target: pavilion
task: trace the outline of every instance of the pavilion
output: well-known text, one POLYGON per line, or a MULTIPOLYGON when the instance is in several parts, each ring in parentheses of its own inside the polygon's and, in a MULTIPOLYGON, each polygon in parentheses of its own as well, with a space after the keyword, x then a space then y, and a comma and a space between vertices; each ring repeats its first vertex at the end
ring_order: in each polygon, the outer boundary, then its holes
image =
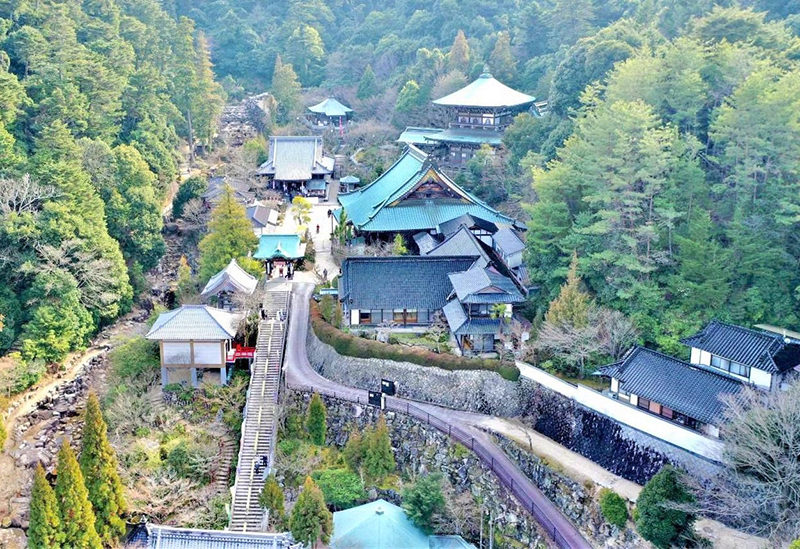
POLYGON ((235 259, 231 259, 228 265, 222 270, 210 278, 201 293, 201 297, 205 299, 215 299, 217 307, 233 311, 234 308, 233 297, 238 294, 241 295, 251 295, 255 290, 258 280, 239 266, 235 259))
POLYGON ((291 233, 289 234, 262 234, 259 239, 259 245, 253 257, 264 262, 267 276, 271 276, 274 269, 278 269, 279 276, 285 275, 292 277, 297 263, 305 256, 306 244, 302 243, 299 235, 291 233))
POLYGON ((310 121, 318 126, 329 126, 342 127, 351 119, 353 111, 352 109, 344 105, 335 98, 328 97, 318 104, 308 107, 310 121))

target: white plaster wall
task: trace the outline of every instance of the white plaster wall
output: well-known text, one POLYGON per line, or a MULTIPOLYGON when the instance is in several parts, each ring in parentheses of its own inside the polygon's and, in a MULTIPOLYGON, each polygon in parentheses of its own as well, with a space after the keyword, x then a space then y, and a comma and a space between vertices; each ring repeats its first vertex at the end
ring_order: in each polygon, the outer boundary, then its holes
POLYGON ((163 341, 163 364, 190 364, 191 360, 191 356, 190 343, 187 341, 163 341))
POLYGON ((590 388, 580 385, 576 386, 566 382, 540 369, 527 364, 517 362, 522 375, 583 405, 614 420, 644 432, 699 455, 717 461, 721 461, 723 445, 720 441, 708 438, 699 433, 634 407, 638 399, 632 395, 631 405, 611 398, 590 388))
POLYGON ((700 364, 700 356, 701 352, 699 349, 695 348, 691 348, 690 361, 690 363, 695 364, 700 364))
POLYGON ((211 365, 222 364, 223 360, 220 342, 194 342, 194 364, 211 365))
POLYGON ((763 370, 756 368, 751 368, 750 373, 750 381, 754 384, 758 386, 763 388, 770 389, 772 381, 772 374, 763 370))
POLYGON ((700 350, 700 355, 698 364, 711 366, 711 355, 709 352, 700 350))
POLYGON ((358 325, 359 323, 359 310, 357 309, 352 309, 350 313, 350 324, 353 325, 358 325))

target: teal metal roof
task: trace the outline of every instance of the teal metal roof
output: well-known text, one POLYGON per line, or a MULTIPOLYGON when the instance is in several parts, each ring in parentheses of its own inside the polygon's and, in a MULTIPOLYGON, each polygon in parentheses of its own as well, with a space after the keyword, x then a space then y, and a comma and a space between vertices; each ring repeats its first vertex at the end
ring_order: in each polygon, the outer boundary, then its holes
POLYGON ((441 132, 428 135, 424 138, 428 141, 479 145, 482 144, 488 144, 492 146, 500 146, 502 143, 502 136, 499 132, 492 130, 471 129, 463 128, 450 128, 441 132))
POLYGON ((330 97, 315 105, 308 107, 309 111, 319 114, 323 114, 329 117, 344 117, 349 113, 354 112, 350 108, 344 105, 334 98, 330 98, 330 97))
POLYGON ((356 184, 360 183, 360 179, 357 177, 352 175, 348 175, 348 176, 343 177, 340 179, 340 183, 351 184, 356 184))
POLYGON ((443 132, 444 130, 439 128, 421 127, 407 127, 401 134, 397 141, 397 142, 406 144, 423 145, 428 144, 427 137, 443 132))
POLYGON ((260 236, 258 248, 253 257, 260 260, 281 258, 286 259, 298 259, 303 257, 305 253, 305 245, 301 243, 299 235, 295 234, 266 234, 260 236))
POLYGON ((465 214, 470 214, 493 223, 514 224, 515 220, 498 212, 463 189, 433 165, 432 160, 424 153, 411 144, 393 165, 372 183, 354 192, 339 195, 338 200, 347 213, 348 219, 361 231, 380 232, 420 231, 434 229, 441 224, 465 214), (429 170, 433 170, 439 181, 447 188, 451 196, 426 199, 403 199, 422 182, 429 170))
POLYGON ((317 179, 313 179, 308 182, 306 186, 309 191, 323 191, 327 188, 327 183, 325 180, 317 179))
POLYGON ((535 98, 506 86, 494 78, 488 72, 484 72, 477 79, 466 86, 444 97, 433 101, 435 105, 450 106, 487 107, 492 108, 521 106, 533 103, 535 98))
POLYGON ((429 549, 429 538, 410 521, 403 509, 384 500, 380 499, 373 502, 333 514, 334 529, 330 545, 331 549, 429 549))

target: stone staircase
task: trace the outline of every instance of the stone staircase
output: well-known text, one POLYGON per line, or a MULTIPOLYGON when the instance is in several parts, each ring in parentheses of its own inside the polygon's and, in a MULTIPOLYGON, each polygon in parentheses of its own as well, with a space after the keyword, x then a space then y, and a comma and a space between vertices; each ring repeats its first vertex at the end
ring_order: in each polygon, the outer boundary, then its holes
POLYGON ((272 465, 276 432, 276 415, 290 294, 290 286, 285 284, 266 286, 263 303, 266 318, 260 322, 255 357, 253 362, 244 415, 229 530, 241 532, 253 532, 262 531, 264 527, 264 514, 258 502, 259 495, 272 465))
POLYGON ((236 441, 229 436, 225 435, 220 440, 220 451, 216 461, 213 477, 216 493, 223 494, 227 493, 229 487, 230 469, 231 464, 235 456, 236 446, 236 441))

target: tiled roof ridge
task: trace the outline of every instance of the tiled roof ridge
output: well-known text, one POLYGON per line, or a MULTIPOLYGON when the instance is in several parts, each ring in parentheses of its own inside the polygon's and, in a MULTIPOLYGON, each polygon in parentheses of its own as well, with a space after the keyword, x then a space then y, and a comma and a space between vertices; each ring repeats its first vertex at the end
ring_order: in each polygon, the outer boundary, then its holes
POLYGON ((620 360, 610 365, 620 364, 621 368, 620 375, 623 375, 628 361, 633 358, 641 351, 647 352, 675 362, 690 368, 727 380, 744 383, 741 379, 728 375, 721 371, 707 367, 704 365, 695 364, 672 356, 662 352, 642 346, 637 344, 632 347, 620 360))

